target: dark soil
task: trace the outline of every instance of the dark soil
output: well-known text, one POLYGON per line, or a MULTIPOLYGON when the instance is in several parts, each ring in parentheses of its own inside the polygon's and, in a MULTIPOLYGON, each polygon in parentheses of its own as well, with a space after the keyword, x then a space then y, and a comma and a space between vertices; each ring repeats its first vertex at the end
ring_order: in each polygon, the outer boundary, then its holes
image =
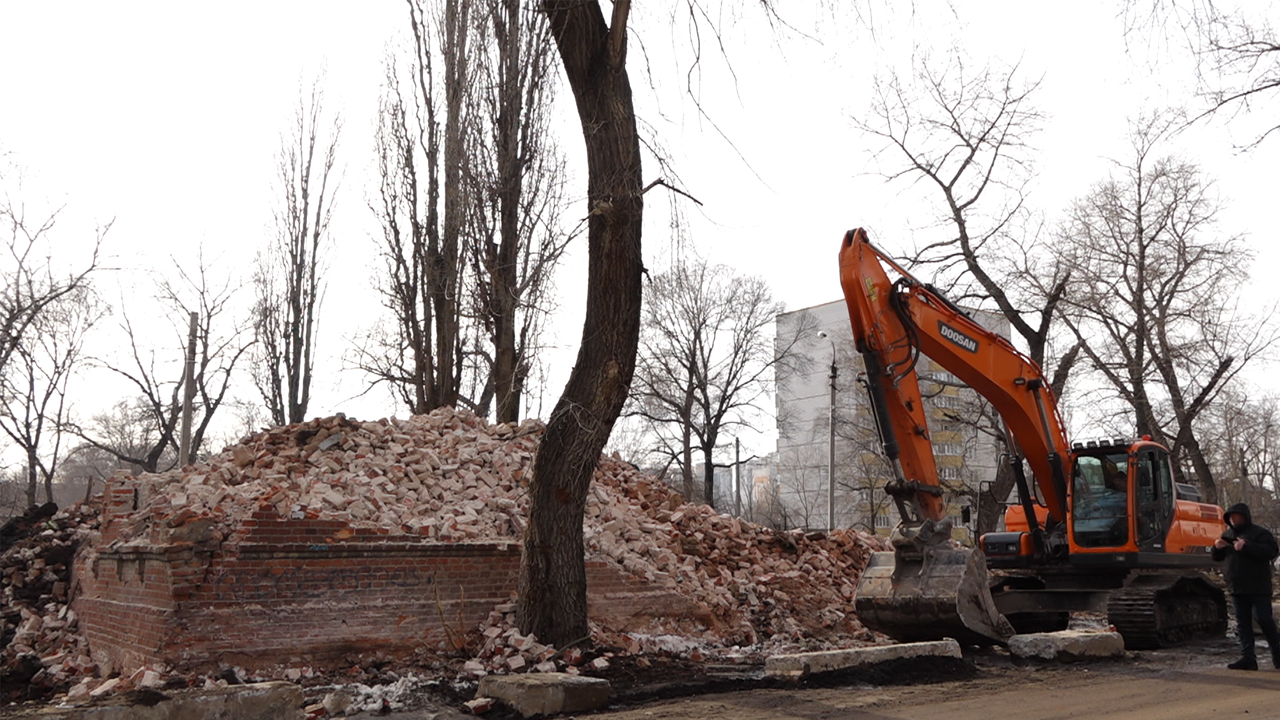
POLYGON ((606 671, 582 674, 609 679, 613 706, 631 706, 666 699, 706 694, 777 688, 824 688, 863 685, 884 686, 925 684, 970 679, 978 673, 972 662, 954 658, 925 657, 896 660, 866 667, 814 674, 799 680, 766 676, 761 665, 733 666, 716 666, 675 658, 648 658, 649 667, 638 667, 634 657, 615 657, 606 671))

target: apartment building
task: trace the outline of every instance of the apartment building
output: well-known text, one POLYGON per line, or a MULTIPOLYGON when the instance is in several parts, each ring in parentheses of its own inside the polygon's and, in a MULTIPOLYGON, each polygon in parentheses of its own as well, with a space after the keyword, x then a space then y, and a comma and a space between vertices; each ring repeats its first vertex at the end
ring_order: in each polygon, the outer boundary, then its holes
MULTIPOLYGON (((858 380, 864 369, 855 348, 844 300, 780 314, 777 319, 777 348, 792 347, 791 359, 779 365, 776 395, 778 445, 768 494, 776 498, 775 516, 767 520, 779 526, 826 530, 832 516, 836 527, 852 527, 885 535, 899 521, 897 510, 882 489, 890 477, 890 468, 882 453, 864 387, 858 380), (834 505, 828 501, 834 479, 834 505)), ((978 395, 924 355, 916 369, 928 411, 930 433, 949 508, 957 528, 965 527, 963 509, 976 506, 976 494, 986 481, 994 480, 1000 449, 990 433, 990 421, 982 418, 983 403, 978 395)), ((1008 337, 1008 322, 1000 315, 972 310, 978 322, 1008 337)), ((957 537, 964 540, 967 533, 959 528, 957 537)))

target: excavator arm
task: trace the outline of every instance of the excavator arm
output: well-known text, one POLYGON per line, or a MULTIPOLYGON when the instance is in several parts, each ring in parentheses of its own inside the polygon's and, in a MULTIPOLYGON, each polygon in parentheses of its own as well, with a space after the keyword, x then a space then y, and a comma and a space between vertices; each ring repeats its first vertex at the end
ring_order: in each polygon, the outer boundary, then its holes
POLYGON ((915 370, 917 357, 922 352, 990 402, 1003 419, 1014 441, 1033 472, 1052 521, 1063 522, 1066 516, 1066 481, 1071 452, 1052 391, 1040 368, 1002 336, 982 326, 932 288, 920 282, 872 244, 863 228, 846 233, 840 256, 841 279, 855 340, 866 367, 874 404, 884 404, 876 411, 887 446, 896 443, 899 447, 886 449, 886 454, 897 453, 905 484, 919 493, 916 501, 926 517, 941 521, 942 503, 933 501, 939 484, 915 370), (890 281, 885 267, 892 268, 900 277, 890 281))
POLYGON ((950 530, 916 369, 922 352, 988 400, 1004 419, 1014 452, 1011 459, 1025 504, 1030 505, 1030 492, 1021 468, 1024 456, 1046 503, 1050 525, 1065 522, 1071 455, 1055 399, 1040 369, 1003 337, 983 327, 931 287, 919 281, 871 243, 864 229, 847 232, 840 253, 841 278, 856 345, 864 361, 871 404, 894 478, 885 486, 903 517, 893 536, 894 553, 876 553, 860 584, 857 605, 861 621, 873 628, 902 639, 934 637, 943 631, 961 639, 1001 641, 1013 632, 1007 621, 994 609, 982 554, 949 547, 950 530), (891 281, 887 269, 899 276, 891 281))

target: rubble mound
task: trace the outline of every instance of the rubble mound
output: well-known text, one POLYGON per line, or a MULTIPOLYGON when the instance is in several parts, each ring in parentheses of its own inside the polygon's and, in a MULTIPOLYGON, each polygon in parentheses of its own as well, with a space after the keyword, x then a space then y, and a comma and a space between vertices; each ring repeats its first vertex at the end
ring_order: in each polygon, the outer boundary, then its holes
MULTIPOLYGON (((195 465, 137 478, 136 509, 120 523, 117 543, 150 542, 195 521, 211 524, 210 537, 229 553, 246 537, 253 515, 267 510, 282 518, 334 520, 390 537, 405 536, 445 543, 519 539, 527 519, 527 487, 543 425, 537 421, 494 426, 466 411, 441 409, 426 415, 361 422, 338 416, 264 430, 195 465)), ((673 589, 706 611, 681 621, 657 619, 643 633, 593 624, 596 643, 617 647, 624 653, 704 653, 770 645, 770 650, 816 649, 874 642, 874 636, 855 619, 853 597, 857 579, 872 552, 888 547, 879 539, 851 529, 820 535, 770 529, 718 512, 707 506, 689 504, 667 485, 615 457, 604 457, 596 470, 587 500, 583 529, 590 560, 612 562, 634 577, 673 589)), ((472 673, 562 668, 566 657, 514 632, 509 606, 497 608, 474 635, 472 673)), ((39 623, 24 621, 25 633, 39 633, 46 613, 39 623)), ((15 654, 38 654, 38 644, 27 643, 15 654)), ((73 531, 87 534, 88 523, 73 531)), ((16 652, 6 647, 6 660, 16 652)))
POLYGON ((536 447, 541 423, 491 426, 472 414, 445 408, 428 415, 360 423, 340 416, 273 428, 246 438, 205 461, 183 468, 147 476, 139 488, 138 508, 121 532, 121 539, 152 537, 159 528, 181 526, 193 518, 212 518, 217 522, 220 540, 237 541, 254 510, 271 509, 282 518, 340 520, 354 527, 370 527, 386 534, 409 534, 446 542, 507 538, 518 534, 524 519, 515 501, 536 447))
POLYGON ((34 506, 25 514, 10 521, 0 533, 0 635, 0 703, 40 698, 65 687, 71 679, 96 670, 83 635, 78 632, 76 615, 69 605, 72 560, 81 541, 90 535, 97 524, 98 512, 94 507, 80 505, 59 512, 57 506, 50 503, 43 506, 34 506))

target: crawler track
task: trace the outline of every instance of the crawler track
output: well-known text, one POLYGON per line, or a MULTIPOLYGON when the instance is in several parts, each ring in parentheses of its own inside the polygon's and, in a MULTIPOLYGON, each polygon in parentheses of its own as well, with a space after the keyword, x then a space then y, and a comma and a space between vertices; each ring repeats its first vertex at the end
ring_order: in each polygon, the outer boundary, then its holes
POLYGON ((1127 649, 1151 649, 1176 645, 1192 639, 1224 634, 1227 626, 1227 606, 1223 592, 1201 575, 1148 574, 1137 577, 1128 585, 1111 593, 1107 607, 1108 621, 1122 634, 1127 649))

